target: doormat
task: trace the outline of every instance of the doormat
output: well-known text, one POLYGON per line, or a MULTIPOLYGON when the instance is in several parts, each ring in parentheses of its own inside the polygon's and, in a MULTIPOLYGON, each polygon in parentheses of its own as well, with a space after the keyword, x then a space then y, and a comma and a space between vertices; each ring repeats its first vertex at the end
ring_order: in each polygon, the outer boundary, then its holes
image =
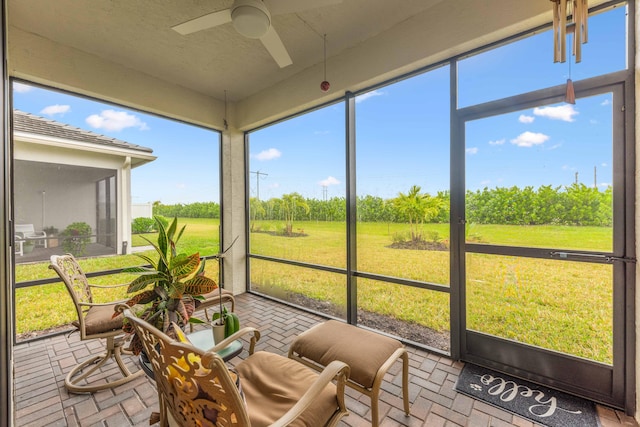
POLYGON ((455 386, 457 391, 540 424, 551 427, 600 427, 599 419, 597 415, 594 403, 574 396, 471 364, 466 363, 455 386))

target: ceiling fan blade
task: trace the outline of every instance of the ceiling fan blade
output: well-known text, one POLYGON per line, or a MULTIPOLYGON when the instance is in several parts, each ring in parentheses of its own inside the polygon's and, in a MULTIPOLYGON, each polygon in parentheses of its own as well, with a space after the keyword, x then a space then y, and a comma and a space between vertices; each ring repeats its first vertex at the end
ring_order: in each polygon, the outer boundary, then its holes
POLYGON ((185 22, 172 27, 173 30, 183 35, 191 34, 192 33, 231 22, 231 15, 230 8, 216 12, 210 13, 194 19, 185 22))
POLYGON ((266 34, 260 38, 260 40, 279 66, 281 69, 293 63, 285 47, 277 33, 273 27, 269 27, 269 28, 266 34))
POLYGON ((326 6, 342 3, 344 0, 312 0, 308 1, 296 0, 263 0, 272 15, 284 14, 289 13, 293 13, 316 8, 326 6))

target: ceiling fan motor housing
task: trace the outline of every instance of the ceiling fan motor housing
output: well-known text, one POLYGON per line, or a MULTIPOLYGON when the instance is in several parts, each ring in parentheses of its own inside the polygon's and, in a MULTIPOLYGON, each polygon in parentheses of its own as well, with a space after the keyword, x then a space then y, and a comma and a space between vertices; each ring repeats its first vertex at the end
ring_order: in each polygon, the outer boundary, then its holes
POLYGON ((231 8, 231 17, 234 28, 241 34, 246 37, 254 39, 258 39, 265 35, 271 25, 271 16, 269 11, 261 0, 235 0, 231 8))

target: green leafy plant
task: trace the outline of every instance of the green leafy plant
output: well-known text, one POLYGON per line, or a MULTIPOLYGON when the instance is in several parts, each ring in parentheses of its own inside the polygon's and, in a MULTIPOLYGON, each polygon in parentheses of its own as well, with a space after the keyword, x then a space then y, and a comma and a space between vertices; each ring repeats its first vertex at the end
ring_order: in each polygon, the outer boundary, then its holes
MULTIPOLYGON (((240 330, 240 323, 239 318, 236 313, 229 312, 222 302, 222 287, 218 286, 219 296, 219 311, 212 316, 212 326, 217 325, 225 327, 224 331, 225 331, 224 337, 226 338, 240 330)), ((238 235, 229 246, 222 252, 215 256, 219 263, 225 256, 227 252, 231 249, 238 239, 238 235)))
POLYGON ((236 313, 229 312, 226 307, 223 307, 222 312, 217 312, 212 315, 212 323, 225 326, 225 338, 229 337, 240 329, 240 325, 239 318, 236 313))
POLYGON ((86 245, 91 241, 92 230, 90 225, 85 222, 75 222, 68 225, 64 231, 59 235, 62 239, 62 246, 65 252, 71 253, 75 256, 80 256, 85 254, 86 245))
MULTIPOLYGON (((203 294, 214 291, 218 286, 215 281, 204 275, 205 260, 201 260, 199 253, 189 255, 177 252, 177 245, 186 227, 184 226, 178 230, 178 222, 176 217, 166 228, 159 218, 155 218, 158 231, 157 243, 155 243, 143 237, 149 244, 153 246, 158 256, 157 261, 143 254, 135 254, 151 265, 124 269, 123 272, 140 274, 129 285, 127 292, 134 293, 139 292, 125 303, 130 306, 142 305, 141 310, 136 310, 138 316, 171 336, 176 336, 171 327, 172 321, 184 328, 190 320, 195 307, 195 300, 203 294)), ((131 341, 130 349, 137 355, 142 349, 141 340, 134 334, 131 341)), ((125 325, 125 331, 133 333, 132 329, 125 325)))
POLYGON ((154 219, 152 218, 140 217, 133 219, 131 226, 132 233, 135 234, 150 233, 154 230, 156 223, 154 219))

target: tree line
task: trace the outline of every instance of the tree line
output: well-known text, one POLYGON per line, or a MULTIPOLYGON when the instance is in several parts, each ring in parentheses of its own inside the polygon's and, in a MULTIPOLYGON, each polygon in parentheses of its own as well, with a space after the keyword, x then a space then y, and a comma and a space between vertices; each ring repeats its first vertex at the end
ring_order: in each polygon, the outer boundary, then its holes
MULTIPOLYGON (((513 187, 498 187, 466 192, 466 222, 480 224, 539 225, 611 226, 613 193, 610 186, 602 190, 575 183, 570 186, 513 187)), ((421 191, 420 186, 412 186, 407 193, 401 192, 394 198, 386 199, 376 196, 367 195, 357 197, 357 220, 364 222, 408 223, 413 227, 423 223, 449 223, 450 205, 450 192, 442 191, 432 195, 421 191)), ((283 220, 289 233, 294 221, 346 221, 346 198, 334 197, 324 200, 307 198, 295 192, 266 200, 250 199, 250 220, 283 220)), ((156 202, 153 210, 154 214, 168 217, 203 218, 220 218, 220 205, 214 202, 166 205, 156 202)))

